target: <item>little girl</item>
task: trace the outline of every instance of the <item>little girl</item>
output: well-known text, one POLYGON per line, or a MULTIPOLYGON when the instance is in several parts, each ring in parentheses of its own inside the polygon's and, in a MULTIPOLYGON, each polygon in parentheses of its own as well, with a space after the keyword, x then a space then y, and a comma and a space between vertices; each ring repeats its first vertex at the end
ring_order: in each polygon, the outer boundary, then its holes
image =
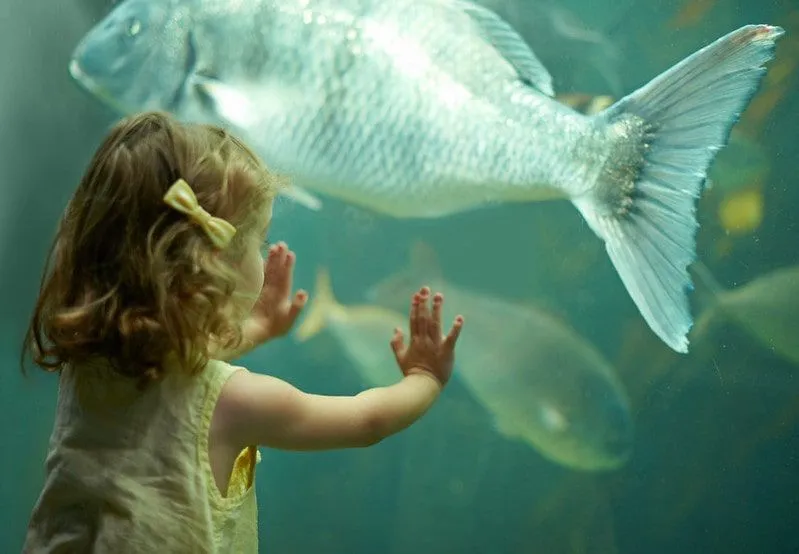
POLYGON ((390 342, 403 377, 396 385, 368 390, 350 398, 307 394, 280 380, 226 363, 258 345, 287 333, 305 305, 306 292, 291 293, 295 255, 282 242, 270 248, 265 263, 261 252, 279 182, 242 143, 220 129, 203 125, 182 125, 163 113, 146 113, 119 122, 96 152, 60 223, 23 349, 40 367, 61 373, 57 412, 46 463, 47 479, 31 516, 24 552, 175 553, 257 553, 257 520, 254 475, 258 446, 297 450, 367 447, 412 425, 435 401, 451 375, 454 349, 463 321, 459 315, 445 338, 441 329, 442 295, 433 295, 431 313, 426 305, 431 292, 425 287, 411 298, 409 346, 398 328, 390 342))

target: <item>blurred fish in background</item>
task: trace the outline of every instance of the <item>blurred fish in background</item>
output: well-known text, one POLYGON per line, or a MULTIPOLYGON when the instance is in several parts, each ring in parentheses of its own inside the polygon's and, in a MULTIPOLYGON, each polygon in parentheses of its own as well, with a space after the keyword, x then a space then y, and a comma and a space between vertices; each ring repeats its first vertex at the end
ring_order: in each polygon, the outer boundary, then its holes
POLYGON ((354 363, 363 385, 367 387, 385 387, 397 382, 400 376, 393 353, 387 344, 397 327, 406 332, 407 316, 400 312, 373 305, 346 306, 339 303, 333 292, 331 276, 326 268, 319 268, 311 299, 300 325, 294 330, 294 337, 300 342, 305 342, 324 330, 331 333, 345 352, 347 359, 354 363))
POLYGON ((706 306, 698 319, 692 334, 697 340, 710 341, 714 327, 726 321, 733 322, 764 347, 794 364, 799 365, 799 266, 786 267, 764 274, 745 284, 727 289, 720 284, 704 264, 697 264, 693 269, 706 291, 706 306))
POLYGON ((445 294, 444 321, 461 312, 467 321, 460 340, 455 377, 492 416, 496 430, 507 439, 527 442, 549 460, 575 470, 602 471, 620 469, 632 454, 634 438, 633 423, 626 393, 613 368, 596 349, 565 323, 535 306, 468 289, 444 278, 433 249, 418 240, 412 245, 407 269, 385 279, 370 289, 368 299, 397 311, 407 307, 407 300, 419 283, 429 283, 433 289, 445 294))

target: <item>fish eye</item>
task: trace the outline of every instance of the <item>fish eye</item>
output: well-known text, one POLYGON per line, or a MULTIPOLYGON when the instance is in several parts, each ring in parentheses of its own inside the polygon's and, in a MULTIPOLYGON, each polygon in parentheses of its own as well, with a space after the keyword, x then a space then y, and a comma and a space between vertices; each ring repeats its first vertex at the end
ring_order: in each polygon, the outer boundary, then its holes
POLYGON ((568 431, 571 425, 568 415, 565 411, 559 409, 555 406, 550 404, 545 404, 539 407, 539 416, 546 427, 550 432, 561 433, 568 431))
POLYGON ((142 26, 140 20, 136 18, 130 18, 127 23, 127 32, 129 36, 133 37, 137 36, 140 32, 142 26))

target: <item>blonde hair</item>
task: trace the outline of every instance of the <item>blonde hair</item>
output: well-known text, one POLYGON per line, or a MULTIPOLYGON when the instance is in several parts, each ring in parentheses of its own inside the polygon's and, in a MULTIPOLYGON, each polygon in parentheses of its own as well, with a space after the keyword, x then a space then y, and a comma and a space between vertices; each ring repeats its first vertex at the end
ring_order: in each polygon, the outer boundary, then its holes
POLYGON ((192 375, 202 370, 211 354, 212 343, 226 348, 239 346, 241 339, 240 321, 244 314, 236 314, 232 298, 239 276, 235 268, 250 241, 257 238, 258 226, 281 184, 243 143, 222 129, 210 125, 181 124, 165 113, 150 112, 126 118, 114 127, 98 149, 64 213, 47 260, 40 292, 23 345, 23 371, 26 353, 44 370, 53 371, 99 356, 110 361, 114 371, 145 383, 162 377, 164 356, 175 355, 181 369, 192 375), (179 178, 189 183, 201 206, 211 214, 229 221, 238 230, 229 246, 222 251, 216 250, 201 228, 163 202, 164 193, 179 178))

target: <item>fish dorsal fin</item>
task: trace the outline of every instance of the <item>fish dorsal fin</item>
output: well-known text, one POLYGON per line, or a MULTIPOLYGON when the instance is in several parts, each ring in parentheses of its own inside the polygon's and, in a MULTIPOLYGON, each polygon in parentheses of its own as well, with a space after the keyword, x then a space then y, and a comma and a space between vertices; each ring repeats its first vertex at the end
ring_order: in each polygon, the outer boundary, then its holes
POLYGON ((482 6, 474 4, 465 0, 456 0, 455 4, 467 14, 469 15, 479 28, 486 40, 491 43, 516 70, 520 78, 528 84, 547 96, 553 97, 554 93, 552 76, 544 66, 521 36, 506 22, 493 12, 482 6))
POLYGON ((407 296, 418 290, 420 285, 424 283, 434 287, 439 286, 443 280, 443 274, 434 249, 421 239, 416 239, 411 243, 408 253, 408 259, 406 267, 393 275, 381 280, 367 290, 366 297, 370 302, 393 309, 404 310, 407 305, 407 296))
MULTIPOLYGON (((201 101, 207 105, 228 122, 240 130, 244 130, 258 125, 258 121, 251 115, 259 112, 251 100, 255 92, 245 86, 232 86, 214 78, 202 75, 194 75, 190 79, 201 101)), ((320 211, 323 204, 319 198, 307 190, 292 183, 287 183, 287 187, 282 187, 279 191, 280 195, 312 211, 320 211)))

